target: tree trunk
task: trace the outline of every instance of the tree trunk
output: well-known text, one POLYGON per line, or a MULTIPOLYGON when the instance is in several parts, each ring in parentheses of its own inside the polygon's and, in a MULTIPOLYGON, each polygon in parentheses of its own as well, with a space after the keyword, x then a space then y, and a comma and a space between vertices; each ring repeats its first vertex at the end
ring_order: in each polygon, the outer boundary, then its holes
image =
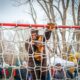
POLYGON ((79 1, 78 12, 77 23, 77 25, 80 25, 80 3, 79 1))
MULTIPOLYGON (((80 0, 79 2, 78 11, 77 24, 78 25, 80 25, 80 0)), ((76 38, 77 42, 78 42, 80 42, 80 32, 78 32, 80 31, 76 32, 76 38)), ((80 49, 80 44, 79 43, 77 43, 77 50, 79 53, 80 49)))
POLYGON ((75 14, 74 4, 74 0, 72 0, 72 16, 74 25, 76 25, 76 21, 75 14))
MULTIPOLYGON (((66 4, 65 1, 66 0, 62 0, 62 4, 63 12, 62 25, 66 25, 67 12, 67 10, 69 6, 69 0, 67 0, 66 4)), ((64 55, 64 52, 68 51, 66 50, 67 48, 65 35, 66 30, 63 29, 62 32, 62 39, 63 49, 62 50, 64 55)))

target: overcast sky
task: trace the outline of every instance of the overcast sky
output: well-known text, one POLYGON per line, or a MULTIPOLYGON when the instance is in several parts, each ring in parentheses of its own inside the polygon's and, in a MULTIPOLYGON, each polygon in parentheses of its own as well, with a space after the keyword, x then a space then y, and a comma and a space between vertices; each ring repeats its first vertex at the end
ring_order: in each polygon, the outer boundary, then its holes
POLYGON ((27 15, 25 11, 26 11, 26 5, 21 6, 17 7, 15 7, 13 2, 10 0, 0 0, 0 22, 14 22, 22 20, 24 21, 30 22, 31 21, 30 17, 28 16, 27 15), (29 21, 29 20, 30 20, 30 21, 29 21))
MULTIPOLYGON (((14 0, 0 0, 0 22, 20 22, 18 21, 29 23, 33 23, 33 21, 31 17, 27 12, 29 12, 29 6, 25 4, 25 5, 15 7, 14 5, 14 3, 15 5, 14 0)), ((44 14, 42 9, 38 6, 36 5, 38 4, 33 5, 35 6, 35 9, 37 13, 37 18, 38 16, 37 21, 37 23, 42 23, 40 24, 48 23, 44 20, 46 19, 44 15, 43 17, 44 14), (43 18, 45 19, 42 19, 43 18)), ((67 21, 68 19, 67 24, 72 25, 72 24, 71 20, 72 22, 71 12, 68 12, 67 19, 67 21)), ((58 25, 62 25, 61 24, 60 18, 55 19, 57 20, 58 25)), ((58 12, 57 14, 55 10, 55 14, 58 15, 58 12)))
MULTIPOLYGON (((21 6, 18 6, 17 7, 14 5, 15 3, 13 2, 14 0, 0 0, 0 22, 21 22, 22 23, 22 22, 26 22, 26 23, 33 23, 33 21, 30 15, 30 14, 28 14, 29 13, 29 6, 25 4, 21 6)), ((42 17, 44 14, 41 13, 39 11, 43 12, 40 9, 40 8, 38 8, 38 6, 35 4, 35 9, 36 9, 36 11, 39 14, 37 15, 38 17, 37 21, 38 23, 44 23, 44 21, 42 20, 42 17), (37 6, 37 7, 36 7, 37 6), (36 9, 37 8, 37 9, 36 9)))

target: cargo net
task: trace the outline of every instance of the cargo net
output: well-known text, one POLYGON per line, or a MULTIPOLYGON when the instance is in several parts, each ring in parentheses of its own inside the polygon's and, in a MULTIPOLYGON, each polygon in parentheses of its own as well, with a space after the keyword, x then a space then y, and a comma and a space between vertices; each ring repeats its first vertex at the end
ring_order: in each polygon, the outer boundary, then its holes
MULTIPOLYGON (((80 36, 80 32, 78 29, 70 28, 57 28, 50 31, 46 28, 44 27, 40 27, 34 28, 31 25, 27 27, 15 26, 6 26, 6 25, 0 27, 0 80, 53 80, 57 79, 58 80, 62 80, 73 79, 78 80, 80 76, 79 74, 80 70, 79 68, 80 66, 80 45, 79 41, 80 39, 79 34, 80 36)), ((66 27, 65 25, 64 27, 66 27)))

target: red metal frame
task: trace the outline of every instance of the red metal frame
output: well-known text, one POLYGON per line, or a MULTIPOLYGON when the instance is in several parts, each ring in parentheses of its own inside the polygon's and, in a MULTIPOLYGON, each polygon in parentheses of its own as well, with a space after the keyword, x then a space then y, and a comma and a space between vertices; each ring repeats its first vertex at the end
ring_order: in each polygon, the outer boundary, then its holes
MULTIPOLYGON (((29 26, 37 28, 38 27, 47 27, 47 25, 39 24, 21 24, 9 23, 0 23, 1 28, 3 26, 9 27, 8 26, 14 27, 13 26, 25 27, 29 27, 29 26)), ((62 26, 58 25, 60 26, 56 26, 56 28, 80 28, 80 26, 62 26)))

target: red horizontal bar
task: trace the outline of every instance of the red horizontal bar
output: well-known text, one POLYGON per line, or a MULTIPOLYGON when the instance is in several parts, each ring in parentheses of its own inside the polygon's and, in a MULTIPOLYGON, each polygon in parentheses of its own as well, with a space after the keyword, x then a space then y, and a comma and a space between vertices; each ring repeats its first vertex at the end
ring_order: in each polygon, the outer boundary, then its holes
POLYGON ((59 28, 75 28, 79 29, 80 27, 80 26, 63 26, 60 25, 56 27, 59 28))
MULTIPOLYGON (((3 26, 9 27, 8 26, 14 27, 16 26, 19 27, 17 26, 22 27, 47 27, 47 25, 39 24, 21 24, 9 23, 0 23, 1 28, 3 26)), ((80 28, 80 26, 62 26, 58 25, 60 26, 56 26, 56 28, 80 28)))
POLYGON ((0 26, 15 26, 19 27, 17 26, 22 27, 46 27, 48 25, 36 24, 21 24, 9 23, 0 23, 0 26))

